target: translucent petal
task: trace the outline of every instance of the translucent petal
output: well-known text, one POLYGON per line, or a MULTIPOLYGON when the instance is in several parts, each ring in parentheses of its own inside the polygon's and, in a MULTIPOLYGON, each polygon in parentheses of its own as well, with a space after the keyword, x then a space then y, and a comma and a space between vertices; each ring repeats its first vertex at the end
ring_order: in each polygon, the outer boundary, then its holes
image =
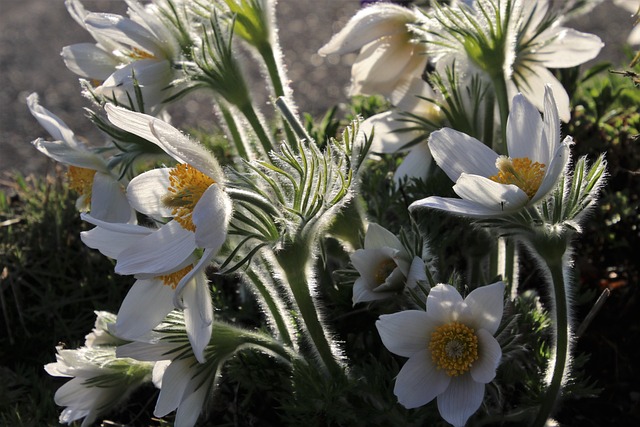
POLYGON ((465 134, 449 128, 444 128, 431 134, 428 144, 432 155, 437 164, 447 175, 452 181, 456 182, 463 172, 487 177, 496 174, 497 170, 495 163, 498 156, 495 152, 481 142, 474 138, 465 134))
POLYGON ((196 245, 200 248, 208 248, 216 251, 220 249, 226 240, 228 224, 231 218, 232 210, 232 203, 230 198, 218 184, 213 184, 204 192, 194 209, 192 215, 193 222, 196 227, 195 235, 196 241, 196 245))
POLYGON ((201 363, 205 363, 204 350, 209 343, 212 332, 213 308, 211 301, 211 296, 208 291, 206 280, 197 280, 203 275, 201 274, 196 276, 186 284, 182 292, 184 308, 184 316, 186 329, 192 348, 195 357, 201 363))
POLYGON ((392 233, 383 227, 375 223, 370 223, 365 234, 365 241, 364 245, 365 249, 372 249, 388 247, 401 251, 404 251, 404 247, 398 238, 392 233))
POLYGON ((532 104, 522 95, 519 94, 514 97, 508 118, 507 125, 507 144, 509 157, 514 158, 528 158, 533 161, 537 161, 543 163, 548 159, 548 156, 541 157, 541 153, 538 152, 540 146, 547 153, 546 137, 544 133, 543 122, 537 108, 532 104))
POLYGON ((463 305, 463 299, 459 292, 452 286, 447 284, 439 284, 431 289, 427 298, 426 305, 426 312, 431 320, 438 323, 438 325, 448 323, 457 320, 459 312, 463 305))
POLYGON ((466 306, 461 315, 461 321, 474 329, 484 329, 493 334, 497 331, 503 315, 504 297, 504 292, 505 286, 504 282, 500 281, 489 285, 479 287, 473 290, 465 299, 466 306))
POLYGON ((476 330, 476 335, 478 338, 478 359, 473 364, 469 373, 476 382, 484 384, 491 382, 495 377, 497 368, 500 362, 502 355, 502 351, 498 342, 492 335, 492 334, 484 329, 476 330))
POLYGON ((154 415, 158 417, 163 417, 177 408, 183 400, 185 391, 193 374, 189 368, 192 361, 188 359, 182 360, 174 360, 167 368, 163 376, 163 386, 160 392, 154 411, 154 415))
POLYGON ((431 196, 430 197, 413 202, 409 207, 410 211, 417 208, 431 208, 446 211, 452 214, 478 218, 486 218, 499 216, 504 214, 500 211, 471 201, 460 199, 431 196))
POLYGON ((426 312, 419 310, 407 310, 387 315, 381 315, 378 321, 376 321, 376 326, 383 343, 388 350, 400 356, 407 357, 411 357, 415 354, 427 349, 431 334, 435 327, 430 317, 426 312))
POLYGON ((130 289, 123 301, 119 309, 114 331, 117 336, 129 340, 135 339, 149 332, 159 324, 173 308, 173 298, 174 290, 169 286, 164 285, 161 280, 137 280, 130 289))
POLYGON ((88 79, 102 81, 106 80, 115 70, 120 63, 117 58, 93 43, 79 43, 63 47, 61 54, 67 68, 78 76, 88 79))
POLYGON ((541 48, 537 50, 534 57, 536 61, 540 61, 545 68, 564 68, 573 67, 581 64, 593 59, 598 55, 604 44, 598 36, 563 27, 556 27, 546 31, 540 37, 547 41, 541 48))
POLYGON ((450 383, 446 391, 438 396, 437 403, 438 408, 441 415, 446 421, 456 427, 463 427, 467 421, 479 408, 483 400, 485 385, 474 381, 470 374, 467 374, 452 378, 450 383))
POLYGON ((132 206, 139 212, 156 217, 172 217, 172 209, 166 206, 162 199, 169 193, 168 189, 171 185, 169 176, 172 168, 157 168, 145 172, 133 178, 130 182, 127 188, 127 197, 132 206))
POLYGON ((124 190, 123 186, 110 175, 98 172, 94 176, 91 195, 91 215, 98 219, 113 223, 134 223, 136 219, 135 212, 130 205, 124 190))
POLYGON ((396 379, 396 384, 394 388, 394 393, 398 398, 398 402, 407 408, 417 408, 430 402, 437 396, 445 391, 450 384, 451 378, 442 370, 438 370, 431 360, 431 356, 426 348, 410 358, 401 369, 396 379))
POLYGON ((486 207, 488 209, 492 209, 498 214, 512 212, 521 208, 527 204, 529 199, 526 193, 518 187, 514 185, 501 184, 481 176, 467 174, 463 173, 453 187, 453 189, 458 195, 464 199, 486 207))

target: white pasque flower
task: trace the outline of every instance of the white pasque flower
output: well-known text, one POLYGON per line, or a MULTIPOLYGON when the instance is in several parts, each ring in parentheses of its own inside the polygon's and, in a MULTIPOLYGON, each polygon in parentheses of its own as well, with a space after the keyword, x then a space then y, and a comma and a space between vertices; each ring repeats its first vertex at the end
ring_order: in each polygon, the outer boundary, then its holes
POLYGON ((409 26, 418 21, 419 16, 415 10, 388 3, 377 3, 363 8, 354 15, 343 29, 332 37, 330 41, 317 52, 321 56, 359 52, 351 71, 351 82, 350 95, 362 94, 367 95, 379 94, 388 97, 404 82, 422 75, 427 62, 424 45, 414 42, 409 26))
POLYGON ((412 259, 398 238, 386 229, 375 223, 370 223, 365 236, 364 249, 358 249, 350 256, 351 262, 361 276, 355 282, 353 288, 353 305, 360 302, 371 301, 388 298, 398 294, 403 290, 405 286, 414 287, 418 280, 426 280, 425 265, 423 260, 416 256, 412 259))
POLYGON ((455 184, 452 188, 462 199, 433 196, 413 202, 408 209, 426 207, 448 211, 454 214, 480 218, 495 217, 514 213, 525 207, 534 205, 548 194, 557 184, 569 161, 572 139, 569 135, 561 143, 559 118, 551 89, 546 85, 545 92, 544 121, 536 108, 521 95, 515 95, 507 124, 507 139, 508 157, 498 154, 476 139, 465 134, 448 128, 432 133, 429 140, 429 147, 436 162, 455 184))
POLYGON ((106 413, 121 403, 138 387, 144 383, 150 381, 153 364, 134 360, 116 358, 115 347, 102 347, 98 348, 82 347, 78 349, 65 349, 57 346, 56 362, 45 365, 44 369, 51 376, 72 378, 56 391, 54 398, 56 404, 65 407, 59 416, 59 422, 70 424, 75 421, 84 418, 81 426, 86 427, 92 424, 100 414, 106 413))
POLYGON ((463 426, 471 415, 480 407, 484 395, 485 385, 493 380, 502 355, 502 350, 494 336, 500 324, 503 312, 503 295, 505 286, 502 281, 473 290, 465 299, 451 285, 439 284, 431 289, 426 302, 426 310, 409 310, 381 316, 376 325, 383 343, 388 350, 408 359, 397 376, 394 392, 401 404, 409 409, 419 407, 437 398, 437 405, 442 418, 455 426, 463 426))
POLYGON ((549 0, 521 0, 515 4, 514 10, 521 9, 520 15, 516 17, 513 37, 517 42, 510 46, 513 50, 506 53, 507 61, 513 61, 504 65, 510 95, 520 92, 539 109, 543 112, 545 87, 550 84, 553 88, 557 106, 561 120, 567 123, 570 119, 569 97, 562 85, 548 69, 574 67, 593 59, 598 55, 604 44, 598 36, 582 32, 562 26, 561 17, 549 22, 549 0))
POLYGON ((119 272, 119 264, 126 261, 129 256, 137 251, 150 251, 149 246, 157 245, 158 251, 165 251, 163 259, 160 252, 150 255, 159 257, 151 262, 159 263, 152 268, 155 272, 125 273, 134 275, 137 279, 122 302, 115 321, 109 328, 109 332, 120 338, 134 340, 144 335, 161 323, 174 308, 183 308, 187 334, 196 358, 203 364, 205 360, 203 352, 211 337, 213 317, 213 308, 204 269, 211 258, 198 258, 194 253, 195 244, 192 238, 174 242, 170 233, 153 236, 160 230, 129 224, 116 224, 100 221, 88 215, 82 215, 84 220, 97 226, 91 230, 81 233, 81 239, 88 247, 99 250, 102 254, 116 260, 116 272, 119 272))
POLYGON ((55 141, 47 141, 41 138, 36 139, 32 143, 39 151, 56 161, 69 166, 68 172, 69 186, 80 195, 75 205, 79 210, 84 211, 90 210, 93 216, 108 222, 135 222, 135 212, 131 207, 126 197, 124 187, 111 172, 104 158, 91 151, 83 144, 77 140, 72 130, 58 117, 40 105, 37 93, 32 93, 27 98, 27 104, 31 113, 45 130, 53 137, 55 141))
POLYGON ((177 74, 172 64, 180 58, 180 45, 161 17, 162 15, 155 6, 144 7, 134 0, 127 1, 130 18, 108 13, 92 13, 85 10, 79 0, 67 0, 66 5, 72 17, 93 36, 97 43, 81 43, 63 47, 62 54, 66 66, 77 75, 98 83, 95 93, 110 98, 115 97, 118 102, 128 105, 129 97, 134 98, 134 78, 139 85, 146 107, 152 111, 156 111, 163 100, 172 94, 166 89, 177 74))
POLYGON ((370 149, 371 153, 395 153, 405 151, 409 151, 394 175, 394 180, 397 184, 407 178, 413 178, 426 179, 430 170, 431 162, 431 155, 427 143, 428 134, 424 127, 418 125, 417 120, 421 120, 436 125, 442 121, 442 114, 438 105, 425 99, 436 99, 438 96, 429 84, 419 77, 415 77, 399 87, 392 95, 391 102, 395 108, 369 117, 360 126, 361 131, 368 135, 373 134, 373 141, 370 149))

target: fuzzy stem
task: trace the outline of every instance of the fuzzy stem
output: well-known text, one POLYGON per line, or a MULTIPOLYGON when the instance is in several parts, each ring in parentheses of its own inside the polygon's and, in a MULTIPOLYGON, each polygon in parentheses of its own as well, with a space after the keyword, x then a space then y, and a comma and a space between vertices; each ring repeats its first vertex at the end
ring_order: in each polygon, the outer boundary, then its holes
POLYGON ((229 109, 221 102, 219 102, 218 105, 225 121, 230 134, 234 143, 239 156, 248 161, 253 159, 249 156, 250 148, 245 146, 245 142, 242 137, 238 129, 237 124, 233 115, 229 109))
POLYGON ((507 140, 506 130, 509 113, 509 104, 508 93, 505 79, 502 73, 499 75, 492 76, 492 80, 495 91, 496 98, 498 103, 500 115, 500 128, 501 126, 500 138, 494 138, 493 141, 492 148, 497 154, 507 155, 506 138, 507 140))
POLYGON ((280 338, 285 345, 290 346, 292 345, 290 334, 278 305, 269 291, 261 278, 255 271, 248 269, 246 273, 252 284, 261 296, 269 311, 275 323, 280 338))
POLYGON ((282 250, 276 253, 276 258, 282 268, 299 311, 301 329, 308 339, 308 344, 312 346, 312 352, 326 374, 341 372, 341 366, 332 351, 328 336, 322 323, 313 299, 310 286, 314 280, 312 276, 310 265, 313 259, 310 246, 311 242, 307 241, 303 236, 289 244, 282 250))
MULTIPOLYGON (((275 98, 285 97, 285 93, 284 89, 282 71, 279 65, 271 45, 266 44, 259 48, 258 51, 263 59, 273 87, 275 98)), ((284 124, 284 130, 290 147, 297 153, 296 137, 289 122, 285 119, 284 124)))
POLYGON ((562 383, 569 356, 569 314, 562 261, 561 258, 557 260, 545 260, 552 280, 554 303, 551 309, 555 309, 552 315, 556 328, 555 341, 555 360, 552 377, 544 399, 541 405, 536 419, 533 424, 534 427, 544 427, 554 408, 557 400, 560 394, 562 383))
POLYGON ((248 103, 239 107, 239 108, 251 126, 259 140, 266 154, 270 153, 273 149, 271 141, 263 126, 258 117, 251 103, 248 103))

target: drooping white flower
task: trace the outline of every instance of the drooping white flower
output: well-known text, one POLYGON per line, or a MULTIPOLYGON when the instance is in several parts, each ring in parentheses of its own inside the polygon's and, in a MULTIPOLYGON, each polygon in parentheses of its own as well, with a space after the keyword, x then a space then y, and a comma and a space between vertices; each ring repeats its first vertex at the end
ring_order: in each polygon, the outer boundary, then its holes
POLYGON ((386 229, 375 223, 370 223, 365 236, 364 249, 357 249, 350 257, 352 264, 360 274, 353 287, 353 305, 360 302, 371 301, 388 298, 401 292, 405 285, 415 287, 417 280, 426 280, 424 261, 416 256, 413 260, 398 238, 386 229))
POLYGON ((77 208, 82 211, 90 210, 94 217, 109 222, 135 222, 135 212, 129 204, 125 194, 125 188, 111 172, 105 160, 99 155, 91 151, 83 144, 77 140, 72 130, 58 117, 40 105, 37 94, 33 93, 27 97, 27 104, 32 114, 36 119, 55 140, 49 141, 39 138, 31 143, 41 152, 54 160, 69 166, 68 175, 70 187, 78 193, 79 197, 76 203, 77 208))
POLYGON ((559 117, 551 89, 547 86, 545 92, 544 121, 534 106, 521 95, 514 97, 507 125, 507 137, 508 157, 499 155, 478 140, 460 132, 448 128, 432 133, 429 140, 429 146, 436 162, 455 184, 452 188, 462 199, 432 196, 412 203, 410 209, 426 207, 448 211, 454 214, 480 218, 495 217, 513 213, 525 207, 534 205, 548 194, 557 184, 569 161, 572 138, 568 135, 561 143, 559 117))
POLYGON ((60 377, 70 377, 71 379, 56 391, 54 398, 56 404, 65 407, 59 418, 60 423, 70 424, 75 421, 84 418, 81 426, 86 427, 93 424, 97 417, 115 408, 121 403, 137 388, 144 383, 151 380, 152 363, 138 361, 130 359, 118 359, 115 354, 115 347, 83 347, 71 350, 57 347, 56 362, 47 364, 44 368, 49 375, 60 377))
POLYGON ((350 95, 362 94, 367 95, 379 94, 388 97, 405 82, 422 75, 427 62, 424 45, 414 42, 409 25, 418 21, 418 15, 415 10, 388 3, 377 3, 363 8, 354 15, 343 29, 332 37, 330 41, 318 51, 321 56, 359 52, 356 60, 352 67, 350 95))
POLYGON ((596 57, 604 45, 599 37, 564 27, 560 16, 555 16, 550 9, 548 0, 475 0, 471 6, 460 4, 458 8, 439 7, 428 22, 425 39, 430 47, 430 53, 438 61, 455 61, 459 64, 466 64, 485 73, 490 80, 504 79, 509 98, 520 92, 541 111, 544 107, 544 85, 552 85, 561 119, 566 123, 570 118, 569 98, 565 90, 549 69, 574 67, 596 57))
POLYGON ((79 0, 67 0, 66 4, 71 16, 93 36, 97 43, 83 43, 66 46, 61 52, 66 65, 71 71, 82 77, 98 83, 94 93, 110 99, 115 98, 120 103, 129 105, 129 98, 135 99, 134 80, 138 84, 143 96, 145 107, 148 111, 157 112, 162 101, 173 93, 166 88, 177 77, 176 69, 173 65, 180 57, 180 44, 168 27, 156 5, 145 7, 133 0, 128 1, 130 18, 108 13, 92 13, 85 10, 79 0))
POLYGON ((493 380, 502 355, 501 348, 494 336, 500 324, 503 312, 503 295, 505 286, 502 281, 473 290, 464 300, 453 286, 440 284, 432 288, 427 298, 426 311, 410 310, 381 316, 376 325, 383 343, 388 350, 408 359, 397 376, 394 392, 401 404, 408 408, 420 407, 437 398, 437 405, 442 418, 455 426, 464 426, 471 415, 477 411, 483 400, 485 385, 493 380))

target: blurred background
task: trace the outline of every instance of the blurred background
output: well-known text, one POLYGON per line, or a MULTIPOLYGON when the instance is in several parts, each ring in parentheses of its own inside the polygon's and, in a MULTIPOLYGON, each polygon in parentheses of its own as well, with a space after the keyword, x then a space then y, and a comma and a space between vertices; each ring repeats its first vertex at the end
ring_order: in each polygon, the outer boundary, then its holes
MULTIPOLYGON (((30 92, 38 92, 42 105, 64 120, 78 136, 101 144, 102 140, 81 110, 89 104, 80 94, 77 76, 67 70, 59 53, 63 46, 93 40, 68 14, 62 0, 0 0, 0 153, 0 180, 5 180, 14 172, 44 174, 52 170, 53 164, 31 146, 30 141, 40 137, 49 137, 29 113, 25 99, 30 92)), ((315 52, 348 21, 360 6, 360 0, 277 0, 277 18, 280 29, 279 34, 295 98, 301 110, 320 117, 330 106, 347 100, 345 90, 349 80, 349 71, 354 55, 319 57, 315 52)), ((616 64, 625 63, 624 42, 634 22, 628 11, 614 6, 612 0, 605 0, 588 15, 582 16, 571 22, 570 27, 598 34, 606 44, 598 60, 609 60, 616 64)), ((170 109, 175 124, 182 126, 206 126, 206 120, 212 119, 211 108, 205 99, 190 98, 176 108, 170 109)), ((126 8, 122 0, 82 0, 87 10, 124 14, 126 8)))

